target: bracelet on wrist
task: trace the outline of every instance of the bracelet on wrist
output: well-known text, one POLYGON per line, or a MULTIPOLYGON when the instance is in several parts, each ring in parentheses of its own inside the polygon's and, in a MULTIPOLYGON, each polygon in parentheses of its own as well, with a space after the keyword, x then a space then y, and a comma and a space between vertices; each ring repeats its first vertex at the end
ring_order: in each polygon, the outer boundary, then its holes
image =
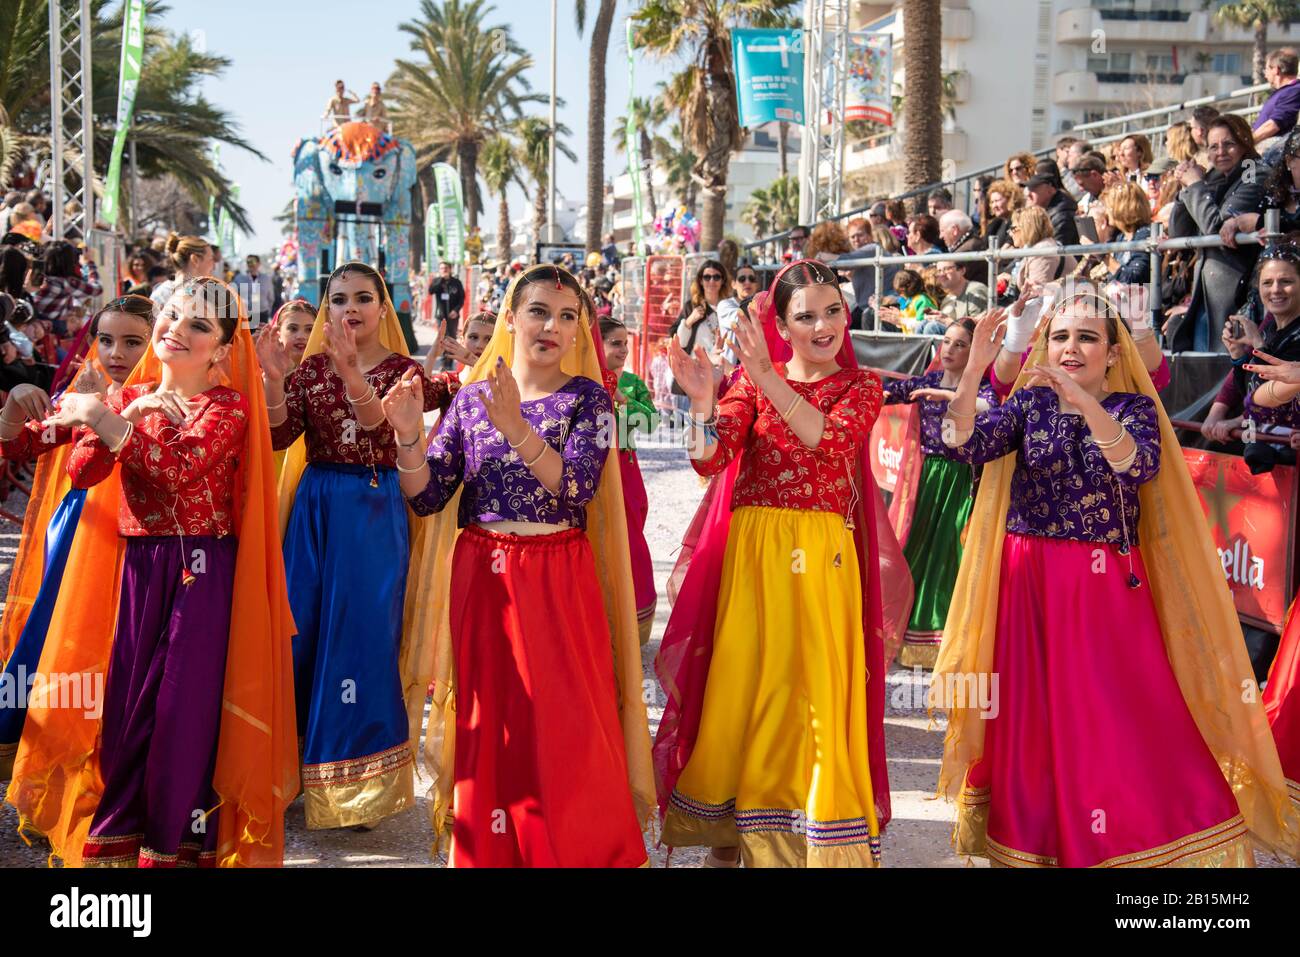
POLYGON ((1103 451, 1116 447, 1129 435, 1121 424, 1114 438, 1107 440, 1103 440, 1094 435, 1092 439, 1095 445, 1103 451))
POLYGON ((973 412, 964 412, 954 409, 950 403, 945 413, 946 417, 957 419, 974 420, 976 414, 973 412))
POLYGON ((111 454, 118 454, 126 444, 133 434, 135 426, 133 422, 127 422, 126 430, 116 443, 108 445, 108 449, 111 454))
POLYGON ((511 441, 508 437, 505 437, 508 444, 511 449, 517 451, 526 443, 531 436, 535 434, 531 427, 526 428, 524 437, 518 442, 511 441))
POLYGON ((423 438, 423 430, 417 432, 416 437, 410 442, 402 442, 399 436, 395 436, 399 448, 411 450, 416 448, 419 445, 423 438))
POLYGON ((550 446, 543 440, 542 447, 534 458, 530 461, 525 461, 524 466, 531 469, 543 456, 550 446))
POLYGON ((417 473, 426 467, 427 461, 422 458, 422 459, 419 465, 412 467, 405 467, 399 462, 396 467, 400 473, 409 474, 417 473))
POLYGON ((266 408, 270 411, 281 409, 287 407, 287 398, 275 404, 268 404, 266 408))

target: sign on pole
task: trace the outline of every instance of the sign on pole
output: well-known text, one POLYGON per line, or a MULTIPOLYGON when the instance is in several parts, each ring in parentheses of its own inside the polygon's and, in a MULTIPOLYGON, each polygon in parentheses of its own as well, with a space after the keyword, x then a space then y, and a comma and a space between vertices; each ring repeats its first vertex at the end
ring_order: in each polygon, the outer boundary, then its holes
POLYGON ((804 124, 804 31, 800 29, 737 29, 732 31, 733 60, 736 79, 740 124, 745 127, 753 127, 770 122, 779 121, 804 124))

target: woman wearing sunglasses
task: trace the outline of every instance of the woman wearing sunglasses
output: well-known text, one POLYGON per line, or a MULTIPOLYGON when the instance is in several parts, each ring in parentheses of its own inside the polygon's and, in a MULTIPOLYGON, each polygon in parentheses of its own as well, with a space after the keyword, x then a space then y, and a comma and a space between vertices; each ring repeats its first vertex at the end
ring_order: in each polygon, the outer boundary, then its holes
MULTIPOLYGON (((691 285, 689 302, 684 305, 680 315, 669 331, 689 355, 699 346, 708 354, 712 354, 718 346, 719 326, 718 304, 734 295, 728 271, 720 261, 709 259, 701 264, 691 285)), ((675 406, 683 417, 689 407, 689 399, 675 382, 672 387, 675 406)))
MULTIPOLYGON (((717 307, 719 327, 724 341, 729 340, 735 328, 743 303, 752 298, 760 289, 757 270, 752 265, 740 265, 736 271, 734 295, 721 301, 717 307)), ((738 358, 730 345, 722 344, 722 358, 733 367, 738 365, 738 358)))

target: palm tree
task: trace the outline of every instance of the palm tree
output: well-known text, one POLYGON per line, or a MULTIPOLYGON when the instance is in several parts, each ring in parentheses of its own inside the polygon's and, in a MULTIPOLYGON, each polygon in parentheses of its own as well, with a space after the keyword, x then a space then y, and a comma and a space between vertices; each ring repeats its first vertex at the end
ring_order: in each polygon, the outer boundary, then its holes
MULTIPOLYGON (((599 0, 599 7, 593 29, 588 69, 587 218, 586 250, 598 252, 602 247, 605 175, 604 170, 604 136, 606 85, 605 77, 608 46, 617 0, 599 0)), ((577 0, 575 9, 579 33, 584 31, 586 12, 586 0, 577 0)))
POLYGON ((653 150, 655 160, 665 172, 667 185, 670 191, 686 208, 688 212, 695 214, 698 183, 694 175, 696 156, 683 145, 680 124, 674 124, 669 133, 669 138, 655 136, 653 150))
MULTIPOLYGON (((941 175, 943 111, 938 107, 942 100, 941 39, 941 15, 940 0, 904 0, 904 103, 934 104, 934 108, 925 108, 909 111, 904 130, 904 189, 911 190, 939 180, 941 175)), ((916 203, 923 212, 926 200, 923 195, 916 203)))
POLYGON ((769 187, 754 190, 741 214, 742 221, 754 229, 756 237, 765 237, 798 221, 800 187, 796 178, 787 176, 773 181, 769 187))
MULTIPOLYGON (((551 129, 548 121, 539 117, 524 117, 515 124, 514 129, 518 142, 518 161, 534 184, 534 213, 533 220, 534 242, 541 242, 548 219, 549 177, 549 156, 551 137, 551 129)), ((571 132, 565 124, 557 123, 556 151, 576 162, 576 156, 560 137, 568 136, 571 132)))
POLYGON ((519 163, 513 144, 506 137, 498 136, 485 143, 479 158, 483 177, 488 189, 498 200, 497 257, 503 261, 509 260, 513 240, 508 199, 508 187, 513 183, 523 184, 519 177, 519 163))
MULTIPOLYGON (((230 183, 212 162, 210 146, 216 141, 238 147, 263 160, 267 157, 247 144, 235 122, 201 94, 203 80, 222 75, 231 64, 230 58, 196 51, 187 37, 174 36, 146 19, 141 77, 137 90, 131 136, 135 145, 140 179, 174 176, 199 207, 206 208, 210 196, 245 230, 251 229, 245 210, 230 196, 230 183)), ((44 0, 12 0, 0 4, 0 187, 6 186, 21 165, 36 165, 48 156, 50 147, 48 7, 44 0)), ((106 174, 116 129, 123 6, 108 14, 109 0, 93 0, 91 7, 94 164, 100 176, 106 174)))
POLYGON ((795 8, 798 0, 647 0, 631 17, 637 25, 635 36, 636 46, 662 59, 682 57, 690 64, 681 76, 689 83, 689 93, 679 104, 685 145, 696 154, 693 174, 704 191, 701 248, 714 249, 723 237, 727 180, 731 155, 743 142, 736 101, 736 87, 731 55, 731 30, 738 27, 775 25, 782 15, 795 8))
MULTIPOLYGON (((642 163, 640 171, 629 170, 629 174, 642 176, 642 192, 648 204, 647 211, 651 222, 658 216, 653 184, 653 165, 655 154, 655 130, 668 120, 668 111, 660 97, 646 98, 632 97, 629 107, 633 127, 638 131, 639 144, 642 163)), ((627 153, 626 131, 629 118, 621 115, 615 122, 612 138, 616 153, 627 153)))
MULTIPOLYGON (((1253 28, 1254 34, 1253 67, 1253 79, 1256 84, 1265 82, 1264 70, 1267 53, 1268 26, 1274 24, 1285 27, 1300 19, 1300 3, 1295 0, 1239 0, 1222 6, 1216 12, 1216 19, 1234 25, 1253 28)), ((1211 6, 1210 0, 1203 0, 1203 9, 1211 6)))
POLYGON ((410 48, 421 57, 417 60, 399 59, 387 85, 392 101, 393 132, 413 143, 421 167, 433 162, 437 154, 450 155, 460 172, 469 229, 477 227, 480 205, 477 184, 478 154, 484 143, 520 117, 525 104, 541 102, 544 97, 531 91, 526 74, 534 62, 513 39, 508 25, 487 26, 486 19, 495 11, 482 0, 447 0, 439 5, 432 0, 421 0, 419 18, 401 24, 399 29, 411 37, 410 48))

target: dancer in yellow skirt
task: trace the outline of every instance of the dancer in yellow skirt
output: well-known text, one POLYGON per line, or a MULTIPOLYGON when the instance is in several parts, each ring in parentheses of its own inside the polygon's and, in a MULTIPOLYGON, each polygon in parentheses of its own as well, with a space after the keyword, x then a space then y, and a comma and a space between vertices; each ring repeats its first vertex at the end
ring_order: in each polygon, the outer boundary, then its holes
POLYGON ((879 595, 864 585, 864 564, 874 560, 862 497, 862 452, 882 402, 877 376, 857 368, 847 336, 848 313, 833 272, 817 261, 801 261, 782 270, 767 298, 764 322, 741 316, 734 343, 745 371, 714 410, 713 371, 701 349, 690 357, 674 342, 670 359, 676 380, 691 398, 690 455, 702 475, 718 474, 739 457, 718 597, 716 624, 697 728, 685 721, 669 734, 693 736, 693 748, 668 796, 663 836, 666 845, 711 845, 711 864, 725 867, 741 857, 747 866, 871 866, 879 861, 879 827, 889 811, 883 755, 881 683, 883 672, 879 595), (771 356, 789 356, 787 362, 774 364, 771 356))

